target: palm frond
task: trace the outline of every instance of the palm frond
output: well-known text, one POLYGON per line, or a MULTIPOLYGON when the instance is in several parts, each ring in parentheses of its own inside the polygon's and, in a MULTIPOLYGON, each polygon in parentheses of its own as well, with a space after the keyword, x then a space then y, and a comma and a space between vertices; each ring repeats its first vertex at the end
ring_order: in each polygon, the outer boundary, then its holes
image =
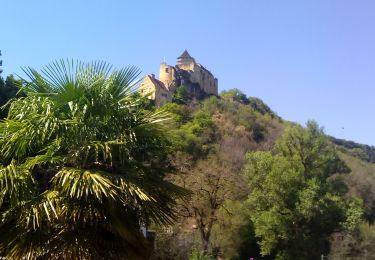
POLYGON ((22 212, 20 215, 19 223, 25 224, 25 228, 31 228, 34 230, 41 227, 43 221, 51 222, 55 219, 59 219, 59 212, 61 207, 59 193, 56 191, 46 191, 31 200, 24 202, 18 206, 22 208, 22 212), (22 222, 25 221, 25 223, 22 222))
POLYGON ((140 79, 139 80, 140 71, 137 67, 133 66, 131 66, 114 72, 109 79, 107 87, 107 91, 117 100, 124 101, 128 100, 129 96, 135 91, 135 88, 140 79))
POLYGON ((0 254, 13 258, 93 258, 98 259, 107 257, 136 259, 145 257, 146 242, 139 229, 141 223, 153 222, 160 224, 172 223, 174 216, 175 199, 185 195, 186 191, 164 180, 164 174, 168 167, 163 163, 168 146, 167 129, 162 125, 171 117, 164 111, 148 111, 144 109, 142 98, 134 94, 140 72, 136 66, 114 71, 108 63, 98 61, 89 63, 59 60, 48 65, 38 72, 31 68, 23 68, 29 79, 23 87, 28 96, 14 101, 10 104, 8 118, 0 122, 0 158, 6 166, 0 166, 0 207, 2 211, 0 227, 0 254))
POLYGON ((170 224, 172 223, 176 216, 173 210, 177 199, 185 198, 190 193, 186 190, 169 182, 164 181, 152 166, 139 163, 119 172, 122 174, 113 174, 112 179, 115 184, 120 187, 121 194, 129 207, 136 209, 142 209, 141 214, 145 221, 150 219, 159 225, 170 224))
POLYGON ((61 129, 61 125, 65 123, 54 116, 54 112, 51 101, 47 98, 35 97, 30 97, 12 102, 8 118, 0 122, 0 150, 6 161, 12 158, 23 158, 31 152, 37 152, 42 145, 49 143, 53 135, 62 130, 61 129))
POLYGON ((0 191, 1 189, 0 198, 0 208, 5 199, 9 199, 8 200, 11 206, 15 206, 22 201, 29 199, 32 195, 34 191, 33 187, 34 179, 31 174, 27 169, 17 166, 15 161, 13 160, 10 164, 4 167, 0 167, 0 191))
POLYGON ((108 178, 104 172, 96 170, 81 169, 65 167, 59 171, 52 179, 53 186, 59 191, 61 192, 62 196, 66 196, 77 199, 89 200, 94 198, 101 203, 105 200, 110 199, 115 200, 120 199, 117 186, 113 184, 111 180, 108 178))
POLYGON ((49 84, 48 83, 41 74, 34 69, 29 67, 25 67, 27 68, 22 68, 23 72, 27 75, 30 80, 30 81, 24 80, 26 79, 21 78, 22 81, 26 82, 25 86, 21 90, 25 92, 30 96, 34 95, 43 96, 50 96, 55 94, 55 89, 49 84))

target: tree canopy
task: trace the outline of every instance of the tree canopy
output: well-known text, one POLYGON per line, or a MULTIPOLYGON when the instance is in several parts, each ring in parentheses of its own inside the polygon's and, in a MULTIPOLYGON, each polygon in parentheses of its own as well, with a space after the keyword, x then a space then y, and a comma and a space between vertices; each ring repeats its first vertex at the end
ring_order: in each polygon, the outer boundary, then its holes
POLYGON ((278 259, 316 259, 329 251, 329 238, 332 233, 344 230, 348 232, 352 231, 357 227, 362 215, 361 201, 354 199, 346 199, 342 196, 347 190, 341 182, 335 176, 339 173, 346 173, 350 170, 339 158, 333 147, 329 143, 321 128, 314 122, 308 122, 307 130, 298 125, 288 128, 276 144, 275 152, 257 152, 249 153, 247 157, 247 164, 245 172, 248 179, 250 191, 248 202, 251 220, 254 224, 255 234, 259 239, 262 255, 274 255, 278 259))
POLYGON ((11 101, 18 96, 23 96, 23 93, 20 92, 20 88, 22 88, 22 80, 16 79, 15 79, 13 75, 9 75, 10 76, 7 76, 5 82, 0 76, 0 108, 1 106, 0 115, 0 119, 6 117, 10 105, 7 103, 11 101))

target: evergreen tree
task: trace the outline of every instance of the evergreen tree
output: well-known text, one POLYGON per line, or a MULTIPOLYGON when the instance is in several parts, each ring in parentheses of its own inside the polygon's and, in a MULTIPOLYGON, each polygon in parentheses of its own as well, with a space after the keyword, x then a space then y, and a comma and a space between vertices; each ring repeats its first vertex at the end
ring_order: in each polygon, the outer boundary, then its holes
POLYGON ((9 108, 9 104, 6 104, 10 101, 16 97, 18 93, 20 97, 25 95, 21 93, 19 93, 19 91, 22 86, 22 80, 19 80, 15 79, 13 75, 8 75, 4 83, 3 79, 0 79, 0 108, 1 106, 0 113, 0 119, 6 117, 9 108))
POLYGON ((1 53, 1 49, 0 52, 0 88, 3 88, 4 86, 4 81, 1 74, 2 74, 3 70, 2 69, 2 63, 3 61, 1 59, 2 54, 1 53))
POLYGON ((2 68, 2 64, 3 60, 2 62, 1 57, 2 56, 1 49, 0 51, 0 77, 1 79, 1 75, 3 71, 2 68))

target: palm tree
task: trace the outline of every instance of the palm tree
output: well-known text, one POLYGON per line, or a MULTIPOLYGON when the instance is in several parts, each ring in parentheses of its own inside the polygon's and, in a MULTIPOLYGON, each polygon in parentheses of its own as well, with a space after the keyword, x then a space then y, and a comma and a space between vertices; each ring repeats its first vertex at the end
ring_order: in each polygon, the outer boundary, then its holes
POLYGON ((43 68, 40 73, 31 68, 23 69, 28 77, 23 89, 28 95, 11 103, 7 118, 0 122, 0 159, 2 163, 0 170, 0 211, 1 215, 0 230, 0 255, 12 258, 53 258, 98 259, 102 258, 125 259, 147 259, 149 245, 140 231, 140 227, 150 223, 163 224, 170 223, 174 216, 173 209, 175 198, 183 193, 181 189, 164 180, 166 154, 168 150, 168 143, 162 123, 168 116, 162 112, 147 111, 141 107, 142 99, 134 94, 135 80, 139 75, 139 71, 135 66, 116 71, 104 62, 85 63, 69 61, 57 61, 43 68))

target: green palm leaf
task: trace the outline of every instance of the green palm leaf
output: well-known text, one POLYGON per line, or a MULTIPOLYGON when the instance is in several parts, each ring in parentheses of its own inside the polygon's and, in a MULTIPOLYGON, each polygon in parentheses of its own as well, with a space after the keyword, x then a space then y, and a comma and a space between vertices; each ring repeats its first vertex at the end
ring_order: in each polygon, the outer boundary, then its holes
POLYGON ((31 68, 23 68, 27 78, 23 89, 28 95, 11 103, 8 117, 0 123, 0 159, 4 166, 0 166, 0 205, 2 221, 0 225, 0 254, 13 258, 101 258, 138 259, 147 258, 149 245, 140 232, 140 226, 152 222, 162 225, 173 222, 175 199, 186 194, 184 190, 163 179, 167 168, 165 162, 169 143, 163 123, 169 119, 169 114, 162 111, 146 111, 142 106, 144 99, 135 93, 140 71, 134 66, 115 71, 105 62, 88 63, 59 60, 48 65, 38 72, 31 68))
POLYGON ((0 198, 0 208, 2 208, 3 203, 6 201, 12 207, 25 200, 30 198, 32 195, 34 180, 29 171, 19 166, 17 166, 15 161, 13 161, 5 167, 0 167, 0 191, 1 189, 0 198))

